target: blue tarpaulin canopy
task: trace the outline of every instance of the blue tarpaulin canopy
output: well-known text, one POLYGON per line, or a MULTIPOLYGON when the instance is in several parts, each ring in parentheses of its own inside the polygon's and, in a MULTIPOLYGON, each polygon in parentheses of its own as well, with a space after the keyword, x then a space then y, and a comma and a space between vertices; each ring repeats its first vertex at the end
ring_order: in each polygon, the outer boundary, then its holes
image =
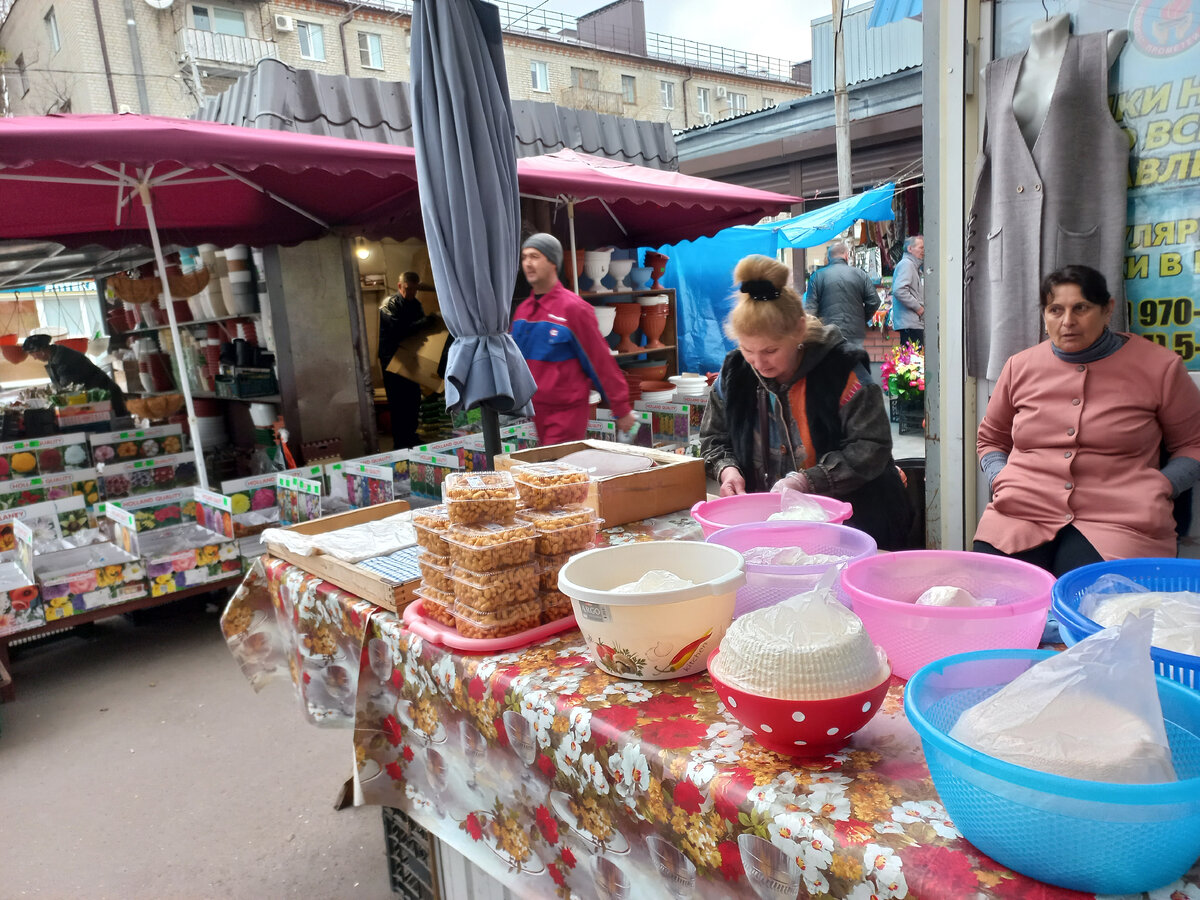
POLYGON ((868 24, 868 28, 880 27, 907 18, 920 18, 922 14, 922 0, 876 0, 868 24))
POLYGON ((762 223, 750 226, 736 226, 735 230, 748 230, 775 233, 778 247, 802 248, 816 246, 829 241, 844 231, 857 220, 890 221, 894 219, 892 205, 895 187, 894 183, 888 183, 855 196, 787 220, 762 223))

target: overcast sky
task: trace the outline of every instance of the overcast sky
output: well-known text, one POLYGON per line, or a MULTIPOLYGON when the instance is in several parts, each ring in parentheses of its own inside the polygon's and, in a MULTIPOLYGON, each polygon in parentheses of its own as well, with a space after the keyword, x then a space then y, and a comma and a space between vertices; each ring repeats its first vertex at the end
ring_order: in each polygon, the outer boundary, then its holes
MULTIPOLYGON (((810 20, 831 14, 833 0, 643 0, 647 30, 747 52, 753 52, 794 62, 811 59, 810 20)), ((549 0, 543 6, 540 0, 517 0, 525 5, 575 16, 582 15, 606 5, 606 0, 549 0)), ((850 0, 845 8, 858 5, 850 0)))

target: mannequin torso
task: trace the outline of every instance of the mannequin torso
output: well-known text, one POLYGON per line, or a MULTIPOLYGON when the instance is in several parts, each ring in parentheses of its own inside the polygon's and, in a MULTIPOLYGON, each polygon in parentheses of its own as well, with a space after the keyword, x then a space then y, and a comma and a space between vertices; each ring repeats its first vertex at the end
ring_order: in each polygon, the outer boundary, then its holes
MULTIPOLYGON (((1070 33, 1070 17, 1065 13, 1034 24, 1031 29, 1031 43, 1022 61, 1015 86, 1012 104, 1013 114, 1028 147, 1032 148, 1043 125, 1052 99, 1070 33)), ((1107 54, 1109 67, 1114 63, 1125 43, 1128 31, 1115 30, 1108 33, 1107 54)))

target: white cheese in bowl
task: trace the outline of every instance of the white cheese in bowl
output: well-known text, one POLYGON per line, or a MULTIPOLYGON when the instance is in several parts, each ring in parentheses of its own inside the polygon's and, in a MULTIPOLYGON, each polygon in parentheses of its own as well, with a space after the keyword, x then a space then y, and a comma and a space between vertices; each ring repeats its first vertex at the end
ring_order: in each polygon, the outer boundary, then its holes
POLYGON ((831 699, 857 693, 877 685, 889 672, 885 654, 873 644, 859 617, 823 592, 814 592, 751 612, 735 620, 721 641, 717 663, 721 680, 752 693, 777 699, 796 700, 831 699))

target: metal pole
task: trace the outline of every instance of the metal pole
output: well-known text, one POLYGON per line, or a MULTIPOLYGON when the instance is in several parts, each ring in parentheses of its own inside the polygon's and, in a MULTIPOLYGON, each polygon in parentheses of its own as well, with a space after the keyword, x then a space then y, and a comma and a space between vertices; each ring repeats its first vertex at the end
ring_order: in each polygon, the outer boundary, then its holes
POLYGON ((573 275, 573 284, 572 289, 574 293, 579 294, 579 266, 576 248, 575 226, 574 219, 574 199, 569 199, 567 203, 569 230, 569 238, 571 257, 571 267, 573 275))
POLYGON ((833 31, 834 41, 834 68, 835 134, 839 200, 845 200, 853 194, 851 174, 851 152, 849 130, 848 98, 846 80, 843 21, 843 0, 832 0, 833 31))
POLYGON ((208 490, 208 482, 202 447, 197 435, 197 419, 187 373, 181 357, 182 343, 166 273, 166 265, 156 225, 148 182, 143 179, 138 183, 138 192, 146 213, 148 226, 166 308, 170 330, 175 345, 179 382, 185 401, 192 444, 197 466, 197 475, 201 488, 208 490))

